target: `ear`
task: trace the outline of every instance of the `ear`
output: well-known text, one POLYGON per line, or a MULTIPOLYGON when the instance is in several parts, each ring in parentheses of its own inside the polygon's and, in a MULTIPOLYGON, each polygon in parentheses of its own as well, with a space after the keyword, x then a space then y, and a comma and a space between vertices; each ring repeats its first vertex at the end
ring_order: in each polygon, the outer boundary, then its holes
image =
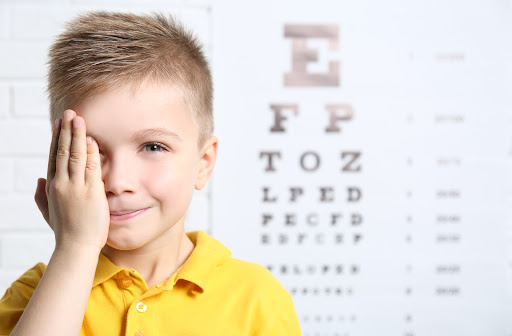
POLYGON ((195 185, 195 189, 200 190, 204 188, 209 178, 213 171, 215 164, 217 155, 218 139, 216 136, 211 136, 205 143, 201 151, 201 155, 199 163, 199 169, 195 185))

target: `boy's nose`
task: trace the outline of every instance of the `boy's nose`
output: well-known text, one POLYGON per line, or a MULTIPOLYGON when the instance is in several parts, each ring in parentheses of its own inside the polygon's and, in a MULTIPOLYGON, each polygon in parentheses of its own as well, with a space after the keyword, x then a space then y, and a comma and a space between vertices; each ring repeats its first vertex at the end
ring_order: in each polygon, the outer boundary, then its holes
POLYGON ((110 161, 102 166, 102 178, 104 183, 106 195, 110 194, 119 195, 125 192, 135 192, 132 176, 130 173, 131 167, 128 163, 110 161))

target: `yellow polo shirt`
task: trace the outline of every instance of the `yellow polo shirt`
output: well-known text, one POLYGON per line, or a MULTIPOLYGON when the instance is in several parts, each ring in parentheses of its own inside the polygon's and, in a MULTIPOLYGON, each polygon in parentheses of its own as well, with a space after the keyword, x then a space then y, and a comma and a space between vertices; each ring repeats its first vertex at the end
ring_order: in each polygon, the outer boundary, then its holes
MULTIPOLYGON (((203 231, 193 231, 186 233, 195 246, 190 256, 180 268, 167 280, 149 289, 143 278, 134 270, 116 266, 104 256, 100 254, 96 272, 80 335, 103 336, 125 335, 134 336, 241 336, 245 335, 280 336, 299 336, 301 332, 291 295, 264 266, 230 257, 232 253, 220 242, 203 231)), ((46 268, 45 264, 39 263, 15 281, 0 300, 0 335, 8 335, 15 326, 42 276, 46 268)))

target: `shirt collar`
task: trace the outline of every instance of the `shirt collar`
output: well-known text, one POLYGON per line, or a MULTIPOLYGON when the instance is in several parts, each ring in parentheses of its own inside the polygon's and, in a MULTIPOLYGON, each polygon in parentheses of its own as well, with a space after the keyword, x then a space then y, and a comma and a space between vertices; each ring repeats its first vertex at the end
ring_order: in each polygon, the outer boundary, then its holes
POLYGON ((196 231, 188 232, 187 235, 192 242, 194 243, 195 247, 188 258, 178 271, 175 281, 182 279, 192 282, 198 286, 197 292, 203 293, 208 284, 212 272, 231 257, 231 251, 218 240, 208 235, 206 232, 200 230, 196 231))
MULTIPOLYGON (((201 230, 196 231, 186 232, 188 238, 192 241, 195 246, 192 252, 184 263, 177 271, 176 277, 174 279, 174 284, 180 279, 186 280, 195 284, 197 293, 203 293, 208 284, 211 272, 217 267, 229 259, 231 255, 231 251, 219 241, 201 230)), ((93 283, 93 287, 98 285, 114 276, 125 269, 112 263, 107 257, 100 253, 97 267, 93 283)))

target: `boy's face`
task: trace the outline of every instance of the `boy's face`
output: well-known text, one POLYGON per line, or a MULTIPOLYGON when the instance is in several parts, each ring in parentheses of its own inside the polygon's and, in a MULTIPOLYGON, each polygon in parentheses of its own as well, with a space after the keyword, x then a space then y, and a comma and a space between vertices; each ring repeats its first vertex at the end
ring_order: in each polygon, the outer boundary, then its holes
POLYGON ((145 83, 133 96, 128 86, 96 96, 75 107, 76 113, 85 119, 87 134, 95 139, 99 146, 102 165, 102 177, 111 214, 111 220, 107 244, 111 247, 121 250, 130 250, 160 241, 164 245, 166 237, 172 236, 173 227, 178 223, 184 223, 185 215, 193 194, 194 188, 201 189, 205 182, 202 170, 205 165, 202 150, 198 151, 198 133, 191 114, 176 92, 170 87, 145 83), (144 209, 149 208, 134 218, 123 220, 112 216, 112 212, 144 209), (169 135, 152 133, 143 130, 156 129, 169 132, 169 135))

